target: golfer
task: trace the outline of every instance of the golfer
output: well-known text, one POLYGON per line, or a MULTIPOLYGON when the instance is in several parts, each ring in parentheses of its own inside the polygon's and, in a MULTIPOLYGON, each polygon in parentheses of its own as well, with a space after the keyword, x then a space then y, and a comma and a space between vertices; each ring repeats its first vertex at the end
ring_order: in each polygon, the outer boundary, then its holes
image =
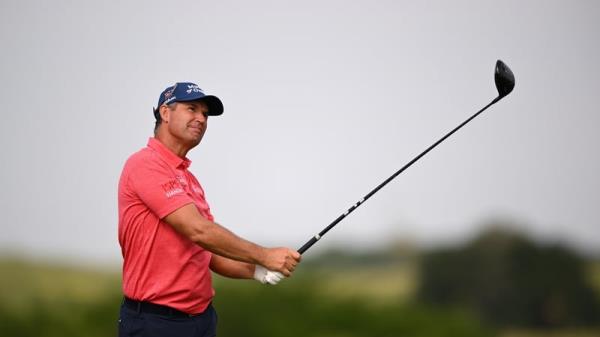
POLYGON ((118 233, 123 259, 123 284, 124 300, 120 309, 119 336, 143 336, 196 337, 216 335, 217 314, 211 303, 215 293, 212 287, 211 271, 230 278, 255 279, 262 283, 276 284, 284 277, 290 276, 300 261, 300 253, 288 248, 266 248, 243 239, 215 222, 201 185, 189 170, 191 162, 185 155, 200 143, 206 130, 209 117, 223 114, 223 104, 217 96, 207 95, 194 83, 177 83, 161 92, 154 114, 156 120, 154 137, 149 139, 147 146, 129 157, 125 164, 120 178, 118 191, 119 229, 118 233))

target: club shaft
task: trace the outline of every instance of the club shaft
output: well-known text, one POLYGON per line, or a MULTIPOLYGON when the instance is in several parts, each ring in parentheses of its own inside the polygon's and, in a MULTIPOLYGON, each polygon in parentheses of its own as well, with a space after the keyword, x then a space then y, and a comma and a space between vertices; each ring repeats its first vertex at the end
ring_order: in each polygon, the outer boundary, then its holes
POLYGON ((367 194, 360 200, 349 208, 346 212, 342 214, 320 232, 309 240, 303 246, 298 249, 298 253, 302 254, 306 251, 326 234, 330 230, 362 204, 382 188, 426 154, 454 133, 480 114, 492 105, 499 101, 502 97, 498 96, 487 105, 455 128, 425 150, 401 168, 367 194))

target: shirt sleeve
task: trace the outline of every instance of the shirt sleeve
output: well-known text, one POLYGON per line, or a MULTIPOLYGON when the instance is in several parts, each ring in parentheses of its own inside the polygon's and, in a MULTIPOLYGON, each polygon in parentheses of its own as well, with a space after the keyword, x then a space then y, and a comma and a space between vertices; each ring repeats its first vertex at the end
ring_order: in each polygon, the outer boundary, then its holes
POLYGON ((194 202, 187 194, 173 170, 163 163, 150 160, 146 160, 143 164, 137 165, 135 169, 130 172, 129 179, 130 186, 144 204, 161 219, 185 205, 194 202))

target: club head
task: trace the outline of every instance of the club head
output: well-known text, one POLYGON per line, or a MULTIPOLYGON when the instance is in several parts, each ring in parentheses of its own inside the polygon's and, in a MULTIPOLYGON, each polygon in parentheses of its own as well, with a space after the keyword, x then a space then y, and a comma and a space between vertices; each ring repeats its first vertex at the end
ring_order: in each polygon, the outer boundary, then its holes
POLYGON ((509 94, 513 89, 515 85, 515 80, 514 75, 510 68, 506 64, 500 60, 497 60, 495 68, 495 82, 499 95, 499 99, 509 94))

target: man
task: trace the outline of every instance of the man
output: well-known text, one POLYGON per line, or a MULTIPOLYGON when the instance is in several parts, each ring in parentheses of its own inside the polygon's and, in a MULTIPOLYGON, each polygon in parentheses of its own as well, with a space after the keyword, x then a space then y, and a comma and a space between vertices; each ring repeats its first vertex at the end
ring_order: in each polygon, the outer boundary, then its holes
POLYGON ((219 98, 206 94, 194 83, 178 83, 162 91, 154 114, 156 121, 154 138, 150 138, 147 147, 132 155, 126 162, 119 183, 118 199, 119 211, 119 237, 123 258, 123 290, 125 298, 121 308, 119 324, 119 336, 216 336, 216 313, 211 304, 214 293, 211 281, 211 271, 227 277, 255 279, 263 283, 277 284, 284 276, 290 276, 300 261, 300 253, 288 248, 265 248, 241 238, 215 222, 201 186, 188 169, 191 163, 186 157, 187 152, 199 144, 207 128, 208 116, 217 116, 223 114, 223 106, 219 98))

